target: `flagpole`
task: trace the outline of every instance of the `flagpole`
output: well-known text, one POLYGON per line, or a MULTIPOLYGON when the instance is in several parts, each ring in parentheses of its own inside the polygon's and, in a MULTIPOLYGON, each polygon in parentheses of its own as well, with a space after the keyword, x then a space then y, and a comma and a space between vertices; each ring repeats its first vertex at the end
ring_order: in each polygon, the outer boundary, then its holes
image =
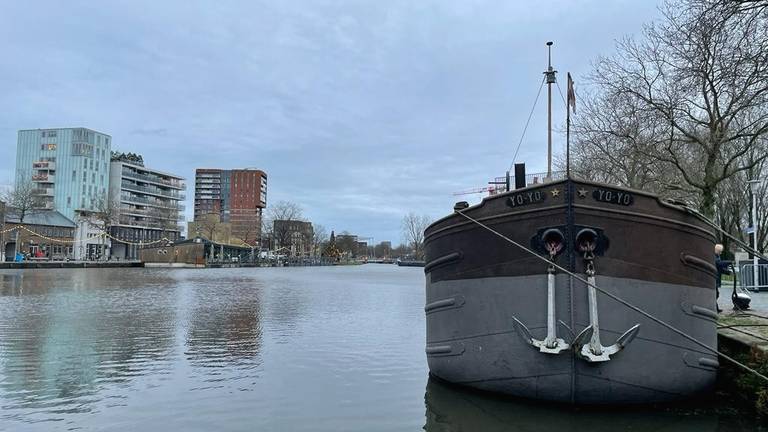
MULTIPOLYGON (((567 117, 566 120, 566 178, 570 178, 570 105, 566 104, 567 117)), ((570 83, 570 74, 568 74, 569 81, 570 83)))
POLYGON ((567 73, 567 95, 566 108, 567 112, 566 121, 566 177, 570 179, 570 128, 571 124, 570 117, 571 109, 575 110, 575 96, 574 83, 570 74, 571 73, 567 73))
POLYGON ((556 73, 551 64, 551 47, 554 43, 550 41, 545 44, 548 46, 548 67, 546 72, 544 72, 548 89, 548 150, 547 173, 547 180, 552 181, 552 92, 551 88, 552 84, 556 83, 556 73))

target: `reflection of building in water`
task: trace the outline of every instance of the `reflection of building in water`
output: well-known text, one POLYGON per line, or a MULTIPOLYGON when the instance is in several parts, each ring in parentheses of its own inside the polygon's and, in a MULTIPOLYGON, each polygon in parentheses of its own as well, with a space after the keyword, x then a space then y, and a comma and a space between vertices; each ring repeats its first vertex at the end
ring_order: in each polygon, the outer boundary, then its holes
POLYGON ((124 383, 137 377, 157 374, 170 367, 168 361, 175 342, 175 293, 167 277, 161 273, 143 276, 141 285, 155 289, 142 289, 140 295, 129 287, 131 273, 124 270, 96 272, 75 269, 71 270, 25 272, 22 277, 0 279, 3 295, 10 290, 22 297, 24 307, 16 307, 0 298, 0 335, 0 393, 5 400, 4 415, 18 408, 28 413, 32 407, 50 411, 89 412, 103 390, 117 383, 124 383))
POLYGON ((713 414, 708 415, 699 413, 693 416, 693 406, 690 413, 666 411, 649 408, 644 411, 640 409, 623 409, 615 407, 578 411, 566 406, 495 396, 490 394, 464 389, 429 378, 425 395, 426 415, 425 431, 430 432, 477 431, 489 432, 500 431, 571 431, 610 432, 627 430, 642 431, 673 430, 677 432, 701 432, 718 430, 718 417, 713 414))
POLYGON ((206 279, 205 284, 195 286, 194 300, 195 304, 190 316, 186 341, 186 355, 193 365, 204 367, 219 367, 229 364, 252 363, 260 363, 259 353, 262 341, 261 314, 259 296, 259 291, 251 286, 245 286, 240 289, 235 288, 238 284, 226 279, 217 284, 206 279))

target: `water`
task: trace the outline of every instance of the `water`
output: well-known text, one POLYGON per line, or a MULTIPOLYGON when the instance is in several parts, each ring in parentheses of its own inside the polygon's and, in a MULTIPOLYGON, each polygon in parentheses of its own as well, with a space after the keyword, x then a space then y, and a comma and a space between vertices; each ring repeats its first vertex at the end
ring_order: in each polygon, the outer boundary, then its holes
POLYGON ((0 431, 106 430, 113 431, 220 430, 367 431, 552 430, 621 430, 644 431, 675 430, 759 430, 757 424, 708 411, 584 411, 498 398, 462 390, 429 380, 424 352, 423 269, 371 264, 351 267, 178 270, 152 269, 95 269, 0 271, 0 431))

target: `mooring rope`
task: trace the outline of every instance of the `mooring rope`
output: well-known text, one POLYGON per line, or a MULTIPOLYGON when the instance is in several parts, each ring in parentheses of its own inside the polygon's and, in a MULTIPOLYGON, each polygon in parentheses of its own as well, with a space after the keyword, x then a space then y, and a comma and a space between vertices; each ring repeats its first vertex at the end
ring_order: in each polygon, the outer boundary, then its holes
POLYGON ((539 259, 551 265, 574 278, 582 282, 621 304, 644 316, 654 322, 674 332, 708 351, 721 357, 735 365, 753 374, 768 383, 768 377, 733 358, 704 343, 638 307, 603 289, 561 266, 549 260, 541 255, 477 220, 465 214, 460 209, 455 212, 497 236, 539 259))

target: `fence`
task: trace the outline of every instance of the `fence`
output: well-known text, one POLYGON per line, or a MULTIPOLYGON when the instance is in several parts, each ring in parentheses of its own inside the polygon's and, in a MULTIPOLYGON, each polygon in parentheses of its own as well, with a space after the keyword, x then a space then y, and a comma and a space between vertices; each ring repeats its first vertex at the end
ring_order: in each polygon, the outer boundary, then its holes
POLYGON ((741 261, 739 264, 739 272, 740 286, 745 289, 756 291, 768 290, 768 264, 762 263, 757 265, 758 275, 757 284, 754 280, 754 271, 755 265, 750 261, 741 261))

